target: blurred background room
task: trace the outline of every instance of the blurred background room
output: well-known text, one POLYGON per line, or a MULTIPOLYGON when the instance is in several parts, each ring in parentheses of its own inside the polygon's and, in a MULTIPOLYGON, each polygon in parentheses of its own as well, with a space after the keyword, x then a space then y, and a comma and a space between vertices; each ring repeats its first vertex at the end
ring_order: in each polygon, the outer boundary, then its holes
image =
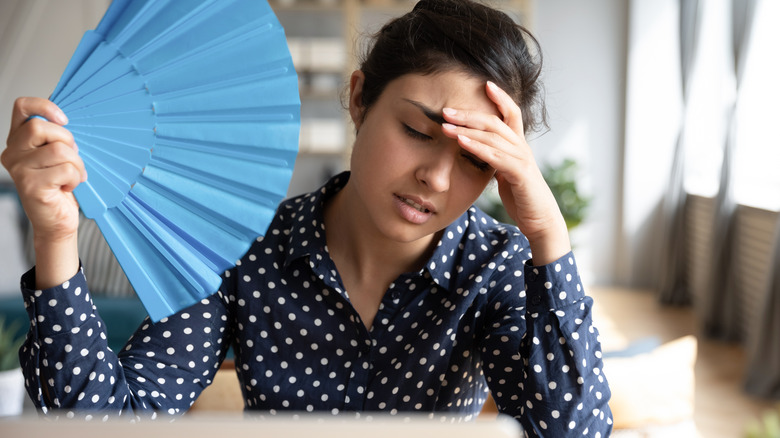
MULTIPOLYGON (((612 385, 615 424, 621 436, 780 437, 777 403, 780 398, 780 148, 777 132, 780 96, 780 0, 490 0, 532 31, 542 46, 549 130, 532 134, 528 139, 570 222, 572 240, 587 292, 595 298, 594 317, 603 342, 606 374, 612 385)), ((299 79, 302 106, 300 150, 288 195, 314 190, 330 176, 347 168, 352 131, 340 99, 349 73, 356 67, 363 40, 383 22, 412 8, 414 0, 270 0, 286 32, 299 79)), ((14 99, 19 96, 49 96, 84 31, 95 27, 109 0, 1 0, 0 5, 0 123, 7 128, 14 99)), ((28 235, 9 175, 0 168, 0 311, 10 320, 24 315, 18 289, 20 275, 32 265, 28 235)), ((132 291, 93 227, 85 223, 80 256, 104 270, 89 281, 98 295, 104 294, 106 311, 127 315, 130 307, 110 308, 112 300, 135 300, 132 291)), ((119 343, 138 322, 134 312, 124 327, 115 329, 119 343)), ((485 193, 479 204, 497 215, 494 193, 485 193)), ((237 395, 237 385, 230 380, 229 394, 237 395)))

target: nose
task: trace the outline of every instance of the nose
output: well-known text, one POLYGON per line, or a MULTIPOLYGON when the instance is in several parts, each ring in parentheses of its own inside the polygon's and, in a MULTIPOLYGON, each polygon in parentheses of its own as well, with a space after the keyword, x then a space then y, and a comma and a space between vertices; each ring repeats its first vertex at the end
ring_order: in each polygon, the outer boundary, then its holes
POLYGON ((455 158, 449 150, 445 150, 440 149, 428 156, 424 162, 417 168, 416 176, 419 182, 433 192, 439 193, 449 191, 453 167, 455 164, 455 158))

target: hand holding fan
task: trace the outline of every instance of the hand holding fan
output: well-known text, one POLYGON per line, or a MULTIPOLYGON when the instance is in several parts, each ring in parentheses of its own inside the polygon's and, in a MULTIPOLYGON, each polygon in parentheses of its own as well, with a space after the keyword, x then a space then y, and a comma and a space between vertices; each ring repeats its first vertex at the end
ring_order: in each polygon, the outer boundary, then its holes
POLYGON ((265 233, 279 201, 285 196, 297 152, 300 121, 300 104, 297 81, 283 30, 268 3, 262 0, 114 0, 96 29, 85 34, 50 99, 64 111, 90 178, 73 191, 85 215, 95 220, 153 321, 160 320, 214 293, 221 283, 220 274, 232 266, 248 249, 257 236, 265 233))

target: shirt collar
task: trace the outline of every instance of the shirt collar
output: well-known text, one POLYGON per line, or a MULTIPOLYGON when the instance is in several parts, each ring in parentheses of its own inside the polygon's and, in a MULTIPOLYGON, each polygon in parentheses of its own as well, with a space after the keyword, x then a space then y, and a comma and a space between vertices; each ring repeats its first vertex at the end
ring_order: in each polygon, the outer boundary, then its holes
POLYGON ((284 218, 290 223, 285 232, 289 234, 289 243, 284 263, 286 267, 296 259, 316 253, 323 254, 327 252, 324 223, 324 203, 343 188, 351 175, 348 170, 333 177, 323 186, 319 190, 294 198, 286 203, 286 208, 280 211, 279 215, 290 215, 290 219, 284 218))
POLYGON ((473 206, 443 230, 439 241, 432 255, 420 273, 424 275, 426 270, 433 282, 446 290, 450 290, 450 285, 453 276, 457 274, 457 269, 463 269, 459 262, 463 249, 464 236, 471 227, 473 215, 479 211, 473 206))
MULTIPOLYGON (((289 244, 285 258, 285 267, 296 259, 314 254, 323 257, 327 254, 324 223, 324 203, 346 185, 350 175, 348 170, 333 177, 319 190, 288 201, 288 207, 279 213, 292 215, 289 226, 286 231, 289 235, 289 244)), ((441 237, 432 255, 423 268, 415 274, 428 277, 438 286, 448 290, 453 276, 462 268, 458 263, 464 245, 466 233, 474 233, 474 222, 477 216, 484 215, 476 207, 472 207, 442 231, 441 237)))

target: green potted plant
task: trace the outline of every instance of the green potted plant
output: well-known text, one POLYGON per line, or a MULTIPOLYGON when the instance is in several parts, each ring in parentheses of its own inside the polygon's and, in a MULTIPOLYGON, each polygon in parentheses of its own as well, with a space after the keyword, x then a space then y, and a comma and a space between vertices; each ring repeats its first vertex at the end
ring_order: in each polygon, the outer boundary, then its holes
POLYGON ((543 175, 554 196, 563 215, 569 230, 570 230, 580 225, 584 218, 591 201, 591 199, 582 195, 578 188, 577 182, 579 169, 575 160, 568 158, 556 165, 548 165, 542 169, 543 175))
POLYGON ((24 334, 20 329, 21 324, 6 324, 5 318, 0 318, 0 417, 5 416, 21 415, 24 399, 24 380, 20 366, 18 353, 24 339, 24 334))

